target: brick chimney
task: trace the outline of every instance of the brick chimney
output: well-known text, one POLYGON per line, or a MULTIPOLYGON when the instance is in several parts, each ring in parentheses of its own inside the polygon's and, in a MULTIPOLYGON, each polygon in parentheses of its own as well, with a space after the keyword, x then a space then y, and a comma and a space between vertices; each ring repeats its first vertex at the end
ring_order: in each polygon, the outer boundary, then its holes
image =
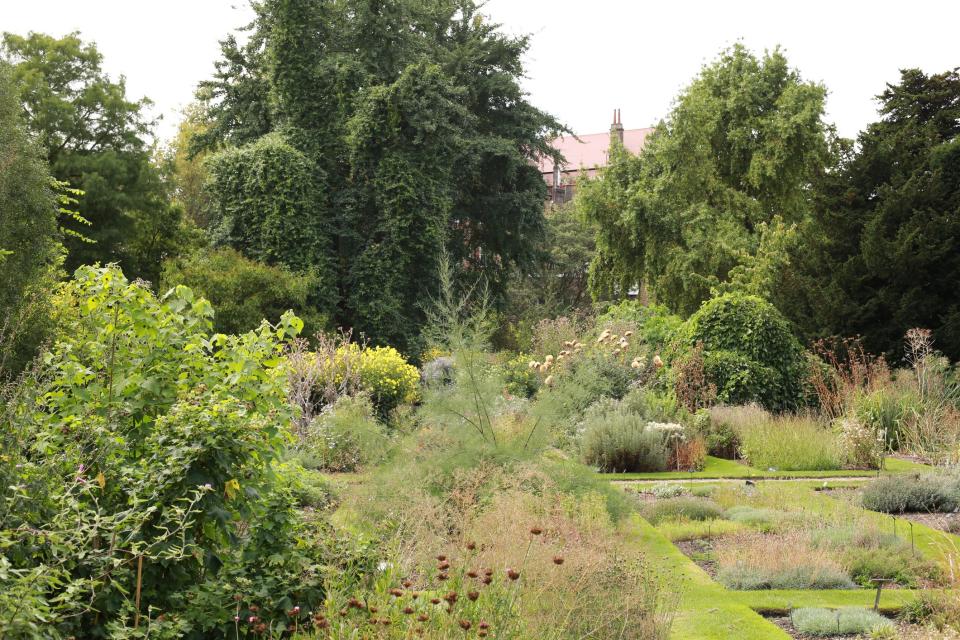
POLYGON ((621 121, 620 114, 620 109, 614 109, 613 122, 610 129, 611 144, 616 140, 622 145, 624 140, 624 128, 621 121))

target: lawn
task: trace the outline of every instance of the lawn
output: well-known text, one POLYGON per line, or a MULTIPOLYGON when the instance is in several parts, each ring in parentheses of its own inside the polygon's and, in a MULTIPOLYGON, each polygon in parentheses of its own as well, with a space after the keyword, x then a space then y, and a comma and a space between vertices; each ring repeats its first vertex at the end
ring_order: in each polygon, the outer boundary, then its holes
MULTIPOLYGON (((815 471, 782 471, 757 469, 737 461, 707 456, 704 468, 696 472, 672 471, 637 473, 601 473, 601 477, 615 481, 648 480, 722 479, 788 479, 849 477, 854 478, 873 477, 877 475, 877 471, 843 469, 815 471)), ((928 465, 897 458, 888 458, 884 469, 881 473, 906 473, 932 470, 928 465)))

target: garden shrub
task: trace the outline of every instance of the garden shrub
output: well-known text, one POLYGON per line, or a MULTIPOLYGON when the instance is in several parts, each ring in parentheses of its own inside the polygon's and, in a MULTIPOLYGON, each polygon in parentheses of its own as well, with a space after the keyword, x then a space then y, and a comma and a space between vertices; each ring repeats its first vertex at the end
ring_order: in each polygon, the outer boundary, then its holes
POLYGON ((656 500, 653 504, 645 505, 641 514, 654 525, 666 520, 681 519, 696 521, 719 519, 724 518, 724 512, 720 506, 708 499, 689 497, 680 497, 656 500))
POLYGON ((376 420, 372 403, 365 395, 341 397, 312 421, 300 447, 300 461, 305 467, 334 472, 352 472, 382 461, 388 449, 388 437, 384 429, 376 420))
POLYGON ((862 502, 864 508, 885 513, 925 512, 951 512, 960 508, 960 479, 953 476, 916 475, 893 475, 883 477, 872 482, 863 489, 862 502))
POLYGON ((164 613, 181 632, 220 639, 232 632, 233 590, 221 583, 230 576, 243 583, 246 594, 270 590, 272 601, 261 604, 264 615, 290 622, 285 604, 295 597, 306 612, 324 599, 323 572, 332 560, 321 547, 301 547, 307 533, 286 483, 279 481, 276 466, 292 422, 281 358, 285 340, 303 327, 292 313, 240 336, 213 334, 211 305, 181 285, 158 300, 146 286, 128 282, 117 268, 81 267, 57 299, 63 326, 35 378, 0 416, 4 456, 0 456, 0 474, 6 486, 17 486, 0 515, 0 592, 25 603, 0 631, 2 637, 29 637, 39 623, 50 635, 96 637, 121 634, 135 618, 133 588, 139 573, 144 615, 164 613), (203 615, 194 616, 196 599, 190 595, 200 585, 218 589, 216 599, 208 601, 203 615))
POLYGON ((362 389, 370 394, 379 415, 386 416, 394 409, 402 404, 409 404, 417 401, 419 397, 419 373, 416 367, 408 363, 404 357, 393 347, 373 347, 362 350, 360 356, 360 379, 362 389))
POLYGON ((836 421, 835 428, 839 430, 839 445, 848 465, 855 468, 868 469, 879 468, 885 452, 885 446, 883 432, 865 424, 856 419, 847 417, 836 421))
POLYGON ((699 342, 703 344, 705 369, 709 381, 716 385, 719 401, 734 404, 756 402, 771 410, 793 409, 802 405, 805 397, 803 382, 806 372, 806 365, 802 346, 792 333, 787 322, 775 307, 759 297, 732 293, 714 298, 704 303, 684 324, 678 332, 679 348, 683 351, 695 348, 699 342))
POLYGON ((814 636, 859 635, 895 630, 893 622, 878 613, 871 610, 851 607, 844 607, 837 609, 813 608, 799 608, 792 611, 790 616, 793 627, 801 633, 814 636))
POLYGON ((502 376, 510 393, 524 398, 530 398, 537 392, 540 387, 541 382, 535 370, 529 366, 531 358, 528 354, 520 353, 507 359, 501 364, 502 376))
POLYGON ((692 431, 703 438, 708 454, 716 457, 734 460, 740 458, 740 442, 736 432, 728 422, 718 419, 713 419, 710 411, 701 409, 693 417, 691 421, 692 431))
POLYGON ((683 496, 691 493, 683 485, 676 483, 657 483, 652 487, 650 491, 652 495, 659 499, 673 498, 683 496))
POLYGON ((671 392, 660 392, 647 387, 637 387, 632 389, 622 398, 621 405, 626 409, 643 417, 648 421, 657 422, 683 422, 689 416, 671 392))
POLYGON ((177 285, 185 285, 211 302, 216 311, 213 321, 215 330, 224 333, 239 333, 256 328, 264 319, 275 323, 284 312, 291 310, 304 321, 304 335, 311 335, 326 328, 327 319, 317 312, 313 297, 321 285, 315 272, 296 273, 282 266, 272 266, 246 258, 231 247, 198 252, 186 257, 168 260, 164 263, 159 288, 164 292, 177 285))
POLYGON ((938 566, 914 555, 908 545, 900 544, 876 549, 860 548, 850 548, 841 552, 841 556, 853 580, 861 586, 869 588, 877 586, 873 579, 886 579, 906 588, 918 588, 921 579, 933 579, 939 576, 938 566))
POLYGON ((581 449, 584 462, 606 472, 633 472, 666 470, 670 454, 666 439, 661 431, 647 428, 648 420, 621 407, 614 400, 604 403, 597 403, 584 417, 581 449))
POLYGON ((655 351, 661 351, 671 342, 682 324, 682 320, 678 316, 671 314, 664 305, 645 305, 635 300, 624 300, 618 304, 612 305, 601 315, 596 319, 596 326, 601 327, 615 324, 628 323, 634 326, 641 339, 655 351))

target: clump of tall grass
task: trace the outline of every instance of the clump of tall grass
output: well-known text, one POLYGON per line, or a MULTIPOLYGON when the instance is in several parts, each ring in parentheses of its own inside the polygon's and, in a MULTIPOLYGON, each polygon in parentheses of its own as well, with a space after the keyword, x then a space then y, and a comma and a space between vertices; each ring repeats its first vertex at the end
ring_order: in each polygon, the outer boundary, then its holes
POLYGON ((894 631, 894 623, 878 613, 871 610, 851 607, 844 607, 837 609, 815 608, 801 608, 793 610, 790 617, 793 627, 801 633, 814 636, 827 636, 889 633, 894 631))
POLYGON ((803 470, 828 470, 841 468, 845 460, 844 452, 836 435, 811 417, 799 415, 770 416, 753 408, 748 408, 732 423, 741 444, 741 452, 751 465, 759 468, 796 471, 803 470))
POLYGON ((688 497, 679 497, 659 500, 642 508, 642 515, 654 525, 666 520, 675 520, 702 521, 723 518, 724 513, 720 506, 708 499, 688 497))

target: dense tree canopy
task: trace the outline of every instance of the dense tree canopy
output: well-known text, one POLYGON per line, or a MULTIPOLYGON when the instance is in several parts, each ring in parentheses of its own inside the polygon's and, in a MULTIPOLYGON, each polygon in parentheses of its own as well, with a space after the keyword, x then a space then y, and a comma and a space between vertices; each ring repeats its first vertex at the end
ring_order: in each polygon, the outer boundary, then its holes
POLYGON ((787 242, 792 226, 808 217, 811 205, 809 186, 828 158, 828 130, 822 121, 825 88, 803 80, 778 49, 757 58, 738 44, 708 66, 680 96, 670 116, 657 127, 639 158, 621 150, 613 154, 612 166, 597 180, 585 182, 578 192, 578 206, 588 218, 598 223, 598 250, 591 270, 595 291, 608 295, 644 281, 660 302, 681 313, 690 314, 714 291, 733 279, 754 293, 769 288, 772 249, 787 242))
POLYGON ((4 33, 2 50, 13 65, 13 78, 21 93, 26 122, 44 150, 54 177, 84 191, 77 208, 92 226, 66 226, 87 236, 93 243, 69 234, 66 239, 68 270, 97 261, 122 263, 126 274, 156 281, 162 258, 175 251, 180 238, 180 210, 171 207, 160 174, 152 163, 148 141, 151 124, 143 115, 149 101, 128 99, 124 79, 113 81, 102 71, 102 56, 93 44, 85 44, 75 32, 59 39, 35 32, 25 36, 4 33))
POLYGON ((484 274, 495 294, 501 295, 512 270, 534 258, 534 241, 542 234, 545 185, 531 159, 551 152, 546 136, 560 127, 552 118, 527 103, 518 83, 527 39, 507 37, 480 16, 472 0, 370 2, 355 0, 337 3, 314 0, 269 0, 255 5, 257 16, 249 41, 242 47, 232 38, 225 40, 216 78, 204 85, 210 127, 197 138, 200 146, 226 149, 211 161, 217 239, 256 258, 297 268, 314 267, 324 285, 324 298, 337 323, 357 329, 376 341, 412 347, 423 319, 421 303, 434 289, 437 256, 446 249, 467 274, 484 274))
POLYGON ((40 151, 30 139, 21 119, 21 108, 6 65, 0 62, 0 372, 6 368, 17 371, 25 356, 22 352, 24 345, 35 345, 36 325, 25 316, 37 315, 30 298, 46 294, 55 279, 61 253, 56 211, 57 205, 49 171, 40 151))
POLYGON ((939 347, 953 358, 960 357, 960 302, 957 298, 957 284, 960 279, 960 77, 956 70, 928 76, 917 69, 903 71, 899 84, 891 85, 879 96, 881 120, 870 125, 859 137, 856 149, 850 144, 839 168, 819 182, 816 212, 792 255, 793 269, 781 304, 809 336, 861 334, 870 350, 898 355, 904 332, 915 326, 932 328, 939 347))

